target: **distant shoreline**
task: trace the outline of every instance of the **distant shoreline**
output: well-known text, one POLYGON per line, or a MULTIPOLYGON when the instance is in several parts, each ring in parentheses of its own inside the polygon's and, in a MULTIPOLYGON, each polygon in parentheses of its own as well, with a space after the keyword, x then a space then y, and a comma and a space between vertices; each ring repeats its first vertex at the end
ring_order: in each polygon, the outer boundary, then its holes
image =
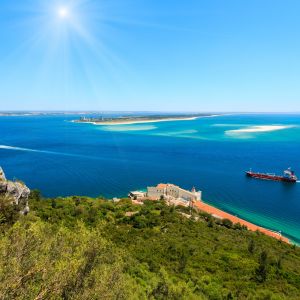
POLYGON ((87 123, 95 125, 117 125, 129 125, 134 124, 153 123, 161 122, 176 121, 183 121, 194 120, 198 118, 199 117, 194 117, 190 118, 182 118, 166 119, 154 120, 150 120, 124 121, 117 121, 99 122, 91 122, 77 121, 79 122, 74 121, 74 122, 79 123, 87 123))
POLYGON ((86 119, 74 120, 71 122, 78 123, 84 123, 102 126, 109 125, 109 126, 120 125, 130 125, 135 124, 154 123, 161 122, 182 121, 188 121, 195 120, 199 118, 204 118, 222 116, 221 114, 219 115, 215 114, 213 115, 208 115, 190 116, 186 116, 180 117, 182 116, 174 117, 163 116, 159 117, 130 117, 127 119, 117 118, 105 120, 99 120, 99 121, 91 119, 86 119))

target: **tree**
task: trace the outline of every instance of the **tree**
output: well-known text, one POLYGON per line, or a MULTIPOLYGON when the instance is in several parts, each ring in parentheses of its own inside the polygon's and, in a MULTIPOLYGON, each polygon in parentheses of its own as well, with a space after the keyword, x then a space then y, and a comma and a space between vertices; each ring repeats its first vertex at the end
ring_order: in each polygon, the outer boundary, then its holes
POLYGON ((39 190, 35 189, 34 191, 33 189, 30 193, 29 200, 31 200, 40 201, 42 197, 41 194, 41 192, 39 190))
POLYGON ((212 227, 211 228, 214 226, 214 223, 211 217, 208 222, 208 227, 212 227))
POLYGON ((132 282, 128 282, 124 273, 124 262, 121 251, 101 236, 101 227, 91 230, 80 223, 73 229, 47 224, 41 221, 29 223, 24 227, 21 222, 14 225, 4 236, 0 236, 0 299, 85 299, 99 299, 100 294, 102 299, 131 299, 127 289, 133 288, 132 282))
POLYGON ((250 240, 248 247, 248 249, 249 253, 253 254, 255 250, 255 244, 253 240, 250 240))
POLYGON ((52 199, 51 206, 51 207, 55 209, 57 206, 56 200, 54 199, 52 199))
POLYGON ((259 258, 259 265, 255 272, 256 274, 256 280, 261 283, 266 281, 267 277, 268 269, 268 255, 266 251, 262 251, 259 258))
POLYGON ((227 219, 223 219, 222 221, 222 225, 228 228, 232 228, 233 224, 233 222, 231 220, 227 219))
POLYGON ((0 224, 4 224, 11 225, 15 223, 18 219, 20 215, 20 213, 18 207, 11 198, 4 196, 0 196, 0 224))

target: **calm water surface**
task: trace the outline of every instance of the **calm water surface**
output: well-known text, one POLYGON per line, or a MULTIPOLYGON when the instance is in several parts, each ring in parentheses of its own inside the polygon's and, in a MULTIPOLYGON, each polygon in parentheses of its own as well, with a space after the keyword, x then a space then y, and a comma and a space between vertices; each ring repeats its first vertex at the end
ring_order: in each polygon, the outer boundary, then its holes
POLYGON ((47 196, 86 195, 93 196, 102 195, 109 197, 126 195, 129 190, 139 189, 162 182, 170 182, 189 189, 195 186, 203 191, 203 197, 206 202, 260 225, 275 230, 281 230, 283 234, 300 244, 300 184, 285 184, 280 182, 262 181, 246 178, 243 172, 251 167, 256 171, 281 173, 283 169, 292 166, 300 174, 300 115, 241 115, 199 119, 191 121, 180 121, 114 126, 96 126, 89 124, 77 124, 69 121, 79 116, 60 116, 0 117, 0 163, 9 178, 20 178, 31 188, 38 188, 47 196))

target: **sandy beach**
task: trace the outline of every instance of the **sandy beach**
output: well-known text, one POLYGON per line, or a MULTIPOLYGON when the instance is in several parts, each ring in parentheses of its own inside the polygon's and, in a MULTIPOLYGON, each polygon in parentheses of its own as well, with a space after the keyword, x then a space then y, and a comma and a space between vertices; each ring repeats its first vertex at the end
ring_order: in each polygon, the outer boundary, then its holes
POLYGON ((249 230, 254 231, 258 231, 272 237, 287 243, 290 243, 289 239, 288 239, 280 234, 280 233, 272 231, 249 222, 237 217, 223 211, 205 203, 201 201, 197 201, 193 203, 195 207, 196 208, 201 211, 208 213, 217 218, 225 219, 229 219, 231 221, 235 224, 239 223, 242 225, 246 226, 249 230))
POLYGON ((87 123, 97 125, 128 125, 135 124, 154 123, 160 122, 177 121, 186 121, 198 119, 200 117, 190 117, 188 118, 176 118, 153 120, 141 120, 133 121, 135 120, 129 121, 117 121, 99 122, 78 122, 81 123, 87 123))
POLYGON ((154 123, 163 122, 182 121, 186 121, 195 120, 201 118, 209 118, 221 116, 222 115, 213 114, 215 115, 199 116, 188 117, 176 118, 166 118, 156 119, 150 120, 152 119, 146 120, 148 119, 143 120, 139 119, 135 120, 134 119, 130 120, 124 120, 116 118, 116 120, 100 122, 102 121, 97 122, 89 121, 80 121, 74 120, 71 122, 81 123, 85 123, 102 126, 109 125, 128 125, 137 124, 154 123))

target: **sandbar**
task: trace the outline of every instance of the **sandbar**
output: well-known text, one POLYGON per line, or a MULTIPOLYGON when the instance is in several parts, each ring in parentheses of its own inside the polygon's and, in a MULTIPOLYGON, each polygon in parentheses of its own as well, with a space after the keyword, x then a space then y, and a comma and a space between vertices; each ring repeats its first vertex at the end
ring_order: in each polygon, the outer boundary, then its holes
POLYGON ((266 132, 278 131, 276 130, 282 130, 294 127, 292 126, 288 125, 262 125, 260 126, 252 126, 244 128, 234 130, 230 130, 226 131, 226 134, 230 134, 247 133, 266 132))

